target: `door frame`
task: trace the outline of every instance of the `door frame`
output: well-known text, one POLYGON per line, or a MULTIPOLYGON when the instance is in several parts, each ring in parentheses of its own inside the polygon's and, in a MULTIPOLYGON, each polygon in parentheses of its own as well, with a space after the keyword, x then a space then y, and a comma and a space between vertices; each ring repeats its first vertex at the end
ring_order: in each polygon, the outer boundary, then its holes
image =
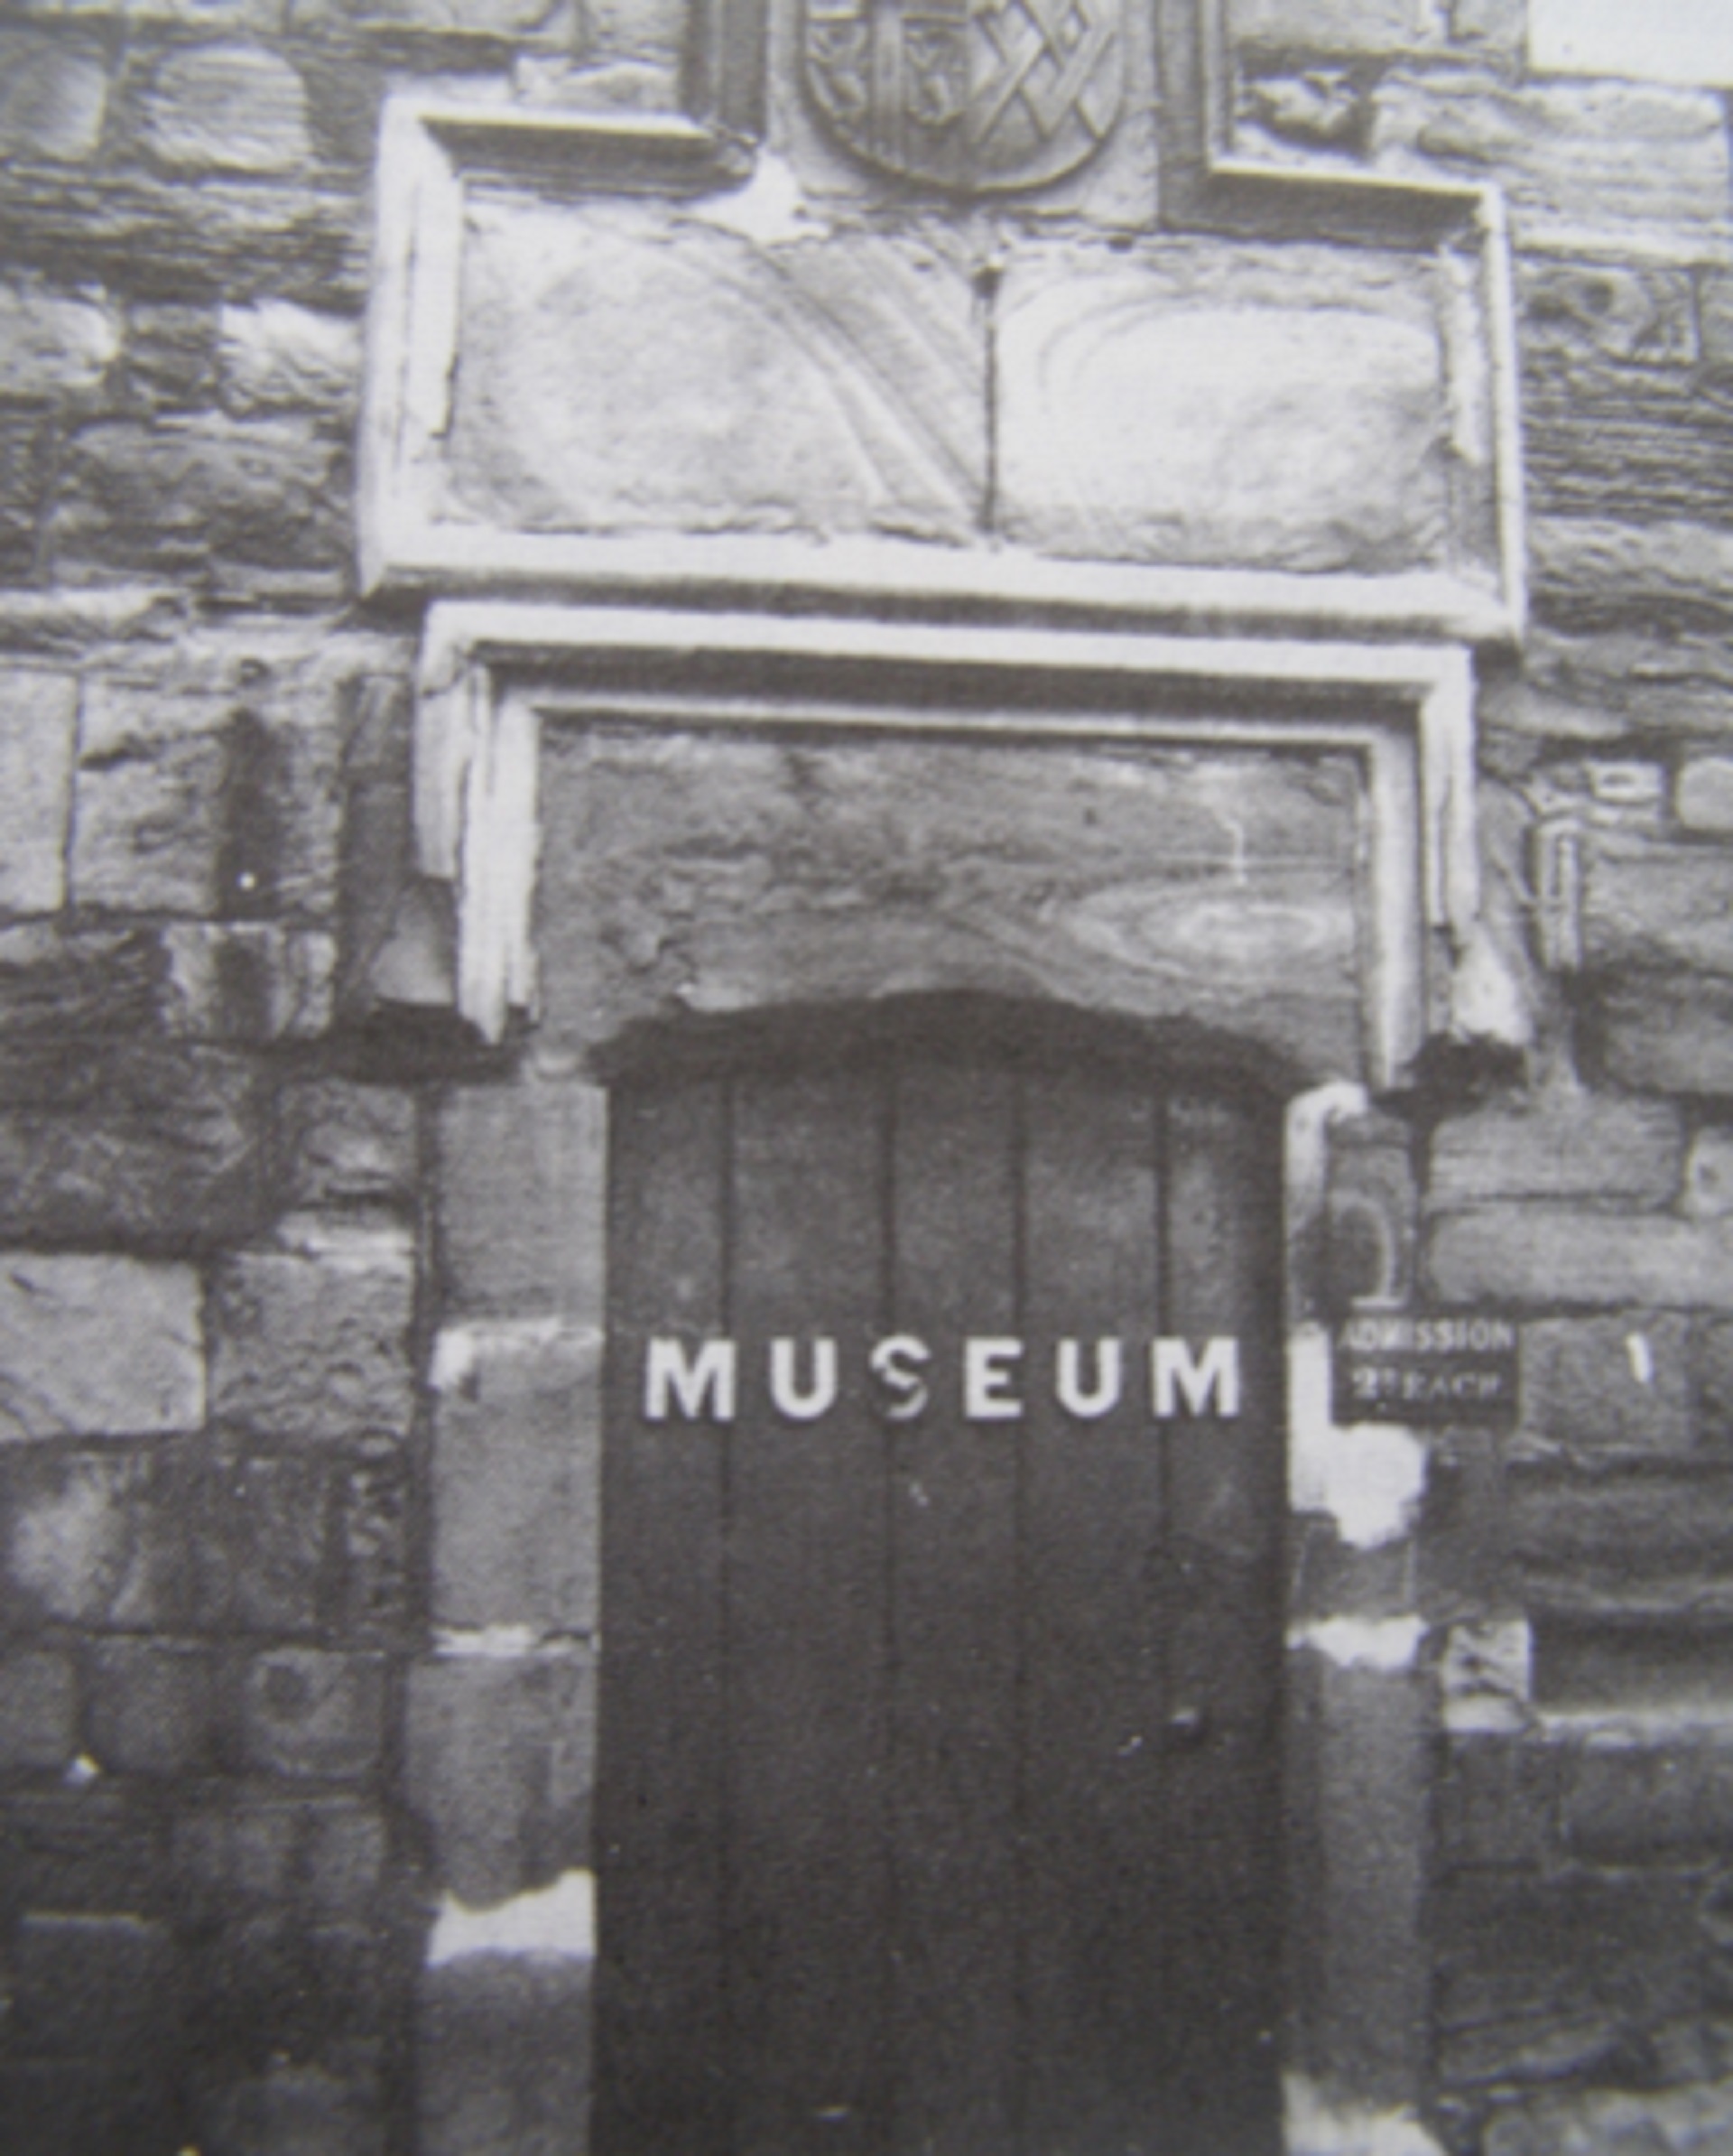
MULTIPOLYGON (((536 776, 542 730, 618 706, 622 668, 642 693, 634 719, 678 730, 743 723, 728 668, 752 671, 752 722, 963 736, 958 710, 972 695, 1038 670, 1061 703, 1011 718, 969 709, 967 739, 1330 750, 1359 760, 1369 912, 1361 964, 1364 1055, 1356 1068, 1302 1071, 1287 1105, 1284 1133, 1288 1488, 1292 1526, 1327 1533, 1341 1559, 1290 1603, 1284 1746, 1288 1891, 1284 2068, 1292 2156, 1428 2156, 1429 1983, 1425 1932, 1430 1753, 1439 1715, 1437 1665, 1411 1564, 1428 1456, 1419 1434, 1393 1426, 1339 1427, 1331 1418, 1322 1224, 1332 1202, 1331 1130, 1399 1085, 1429 1038, 1471 1033, 1488 1004, 1474 824, 1472 662, 1462 646, 1367 645, 464 601, 432 608, 422 644, 414 738, 414 830, 422 877, 449 890, 456 925, 453 969, 439 989, 466 1036, 495 1047, 494 1129, 510 1134, 556 1121, 562 1137, 538 1153, 547 1211, 562 1224, 545 1281, 519 1289, 521 1306, 447 1323, 431 1345, 433 1644, 410 1679, 409 1798, 431 1831, 439 1906, 421 1986, 421 2105, 425 2149, 457 2148, 450 2122, 502 2101, 495 2045, 500 1968, 537 1969, 548 1990, 549 2046, 514 2049, 510 2103, 556 2123, 499 2144, 578 2156, 585 2142, 570 2061, 584 2043, 594 1930, 584 1863, 475 1863, 474 1839, 547 1810, 548 1746, 588 1761, 593 1745, 599 1362, 606 1259, 607 1092, 579 1058, 535 1053, 536 776), (441 1593, 443 1547, 463 1530, 440 1502, 441 1433, 493 1399, 500 1444, 545 1442, 551 1408, 570 1436, 566 1472, 537 1527, 579 1552, 563 1603, 502 1577, 481 1600, 441 1593), (510 1742, 473 1701, 509 1692, 514 1672, 566 1717, 537 1747, 510 1742), (498 1815, 477 1831, 449 1792, 467 1745, 498 1815), (866 689, 846 711, 826 706, 822 691, 839 660, 866 689), (1409 1584, 1367 1601, 1370 1575, 1409 1584), (1103 706, 1102 682, 1124 683, 1125 704, 1103 706), (533 2076, 551 2077, 538 2113, 533 2076)), ((1399 1206, 1376 1177, 1355 1203, 1399 1206)))

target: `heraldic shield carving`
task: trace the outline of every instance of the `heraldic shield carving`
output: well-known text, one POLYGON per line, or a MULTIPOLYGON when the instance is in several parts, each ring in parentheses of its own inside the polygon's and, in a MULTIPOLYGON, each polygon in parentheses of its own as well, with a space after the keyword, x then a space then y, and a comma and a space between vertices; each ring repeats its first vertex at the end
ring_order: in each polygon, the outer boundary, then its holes
POLYGON ((841 140, 870 163, 909 178, 968 191, 1023 188, 1052 180, 1080 164, 1103 143, 1117 117, 1123 91, 1119 0, 803 0, 805 75, 814 100, 841 140))

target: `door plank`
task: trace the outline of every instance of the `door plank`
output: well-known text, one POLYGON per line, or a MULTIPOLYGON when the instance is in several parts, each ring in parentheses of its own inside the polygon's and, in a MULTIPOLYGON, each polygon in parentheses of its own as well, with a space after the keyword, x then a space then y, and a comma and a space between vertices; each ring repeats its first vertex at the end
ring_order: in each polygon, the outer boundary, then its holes
POLYGON ((773 1335, 839 1337, 844 1397, 820 1422, 790 1424, 769 1410, 761 1371, 747 1369, 734 1450, 729 1548, 730 1745, 729 1917, 738 2150, 787 2156, 856 2156, 885 2148, 888 2102, 885 1799, 887 1495, 882 1432, 865 1399, 860 1368, 883 1285, 882 1086, 857 1073, 744 1075, 736 1082, 732 1293, 735 1330, 755 1352, 773 1335))
POLYGON ((1015 1085, 1007 1073, 978 1065, 919 1063, 903 1071, 896 1085, 893 1161, 893 1316, 934 1349, 934 1400, 919 1420, 893 1426, 893 1822, 895 1874, 894 2040, 896 2074, 894 2149, 954 2156, 1012 2156, 1018 2144, 1019 1729, 1017 1557, 1020 1425, 964 1420, 959 1380, 963 1337, 1016 1334, 1019 1207, 1015 1085))
POLYGON ((676 1333, 694 1340, 725 1329, 724 1223, 727 1111, 718 1083, 633 1088, 616 1100, 612 1143, 607 1442, 603 1465, 603 1592, 597 1836, 598 1881, 598 2074, 593 2138, 600 2156, 725 2156, 733 2145, 725 1975, 722 1835, 726 1717, 723 1622, 725 1452, 720 1434, 709 1427, 646 1423, 641 1411, 644 1343, 652 1333, 676 1333))
POLYGON ((1169 1431, 1171 1628, 1170 1696, 1203 1716, 1195 1741, 1173 1752, 1168 1796, 1171 1911, 1176 1948, 1194 1972, 1192 2010, 1173 2080, 1198 2151, 1274 2152, 1282 1893, 1277 1725, 1284 1463, 1279 1441, 1279 1166, 1274 1146, 1246 1109, 1225 1098, 1176 1097, 1168 1103, 1167 1330, 1196 1339, 1220 1333, 1238 1339, 1243 1397, 1237 1419, 1175 1420, 1169 1431))
MULTIPOLYGON (((1158 1565, 1164 1524, 1161 1437, 1148 1417, 1141 1358, 1128 1357, 1123 1401, 1101 1419, 1080 1422, 1053 1407, 1043 1387, 1029 1426, 1024 1557, 1027 1720, 1027 2147, 1033 2156, 1138 2156, 1155 2148, 1165 2060, 1164 2018, 1175 2006, 1156 1856, 1163 1836, 1163 1660, 1158 1565)), ((1027 1082, 1026 1326, 1045 1356, 1059 1335, 1145 1341, 1154 1329, 1158 1267, 1158 1126, 1148 1090, 1069 1072, 1027 1082)))

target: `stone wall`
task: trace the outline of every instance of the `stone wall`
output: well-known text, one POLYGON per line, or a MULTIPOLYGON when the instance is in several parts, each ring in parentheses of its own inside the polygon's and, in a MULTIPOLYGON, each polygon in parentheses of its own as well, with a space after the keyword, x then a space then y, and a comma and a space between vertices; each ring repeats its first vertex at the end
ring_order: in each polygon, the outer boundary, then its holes
MULTIPOLYGON (((19 2154, 477 2156, 571 2149, 582 2088, 570 1962, 504 1962, 459 2012, 454 1955, 422 1975, 431 1922, 561 1889, 586 1863, 596 1584, 572 1558, 589 1464, 542 1441, 591 1385, 595 1281, 566 1209, 598 1173, 597 1104, 570 1061, 529 1043, 486 1053, 446 1020, 442 898, 412 874, 406 792, 413 612, 355 596, 350 493, 377 104, 393 83, 671 110, 685 33, 672 7, 524 0, 98 0, 0 6, 0 2144, 19 2154)), ((1481 844, 1505 953, 1527 984, 1530 1046, 1519 1060, 1441 1049, 1374 1133, 1412 1175, 1422 1282, 1440 1300, 1512 1307, 1524 1322, 1523 1413, 1514 1436, 1443 1435, 1412 1533, 1357 1547, 1318 1520, 1298 1537, 1302 1603, 1424 1615, 1423 1705, 1438 1775, 1431 1801, 1428 2060, 1437 2133, 1463 2156, 1705 2148, 1733 2125, 1733 241, 1726 102, 1713 91, 1526 77, 1520 0, 1233 0, 1239 153, 1296 168, 1502 183, 1515 243, 1534 618, 1523 648, 1481 660, 1481 844)))
MULTIPOLYGON (((1728 729, 1733 587, 1727 573, 1728 181, 1725 99, 1708 90, 1525 77, 1521 5, 1330 7, 1311 0, 1245 0, 1236 8, 1241 149, 1304 165, 1502 181, 1515 247, 1534 619, 1522 652, 1482 662, 1482 854, 1527 925, 1537 1027, 1524 1083, 1422 1090, 1413 1115, 1424 1285, 1446 1304, 1500 1306, 1524 1318, 1521 1418, 1509 1437, 1445 1436, 1412 1549, 1441 1688, 1432 1907, 1434 2061, 1440 2129, 1451 2147, 1504 2156, 1717 2146, 1733 2120, 1727 1863, 1733 1853, 1733 1688, 1726 1666, 1733 1505, 1726 1364, 1733 1266, 1724 1165, 1733 1143, 1728 729)), ((1362 1558, 1368 1610, 1396 1592, 1362 1558)))
POLYGON ((0 10, 0 2144, 14 2151, 310 2151, 350 2156, 410 2146, 410 2001, 427 1924, 420 1823, 404 1802, 403 1672, 428 1623, 420 1527, 429 1500, 424 1375, 437 1271, 425 1171, 441 1062, 394 1042, 363 983, 405 871, 408 677, 414 627, 353 606, 350 488, 376 102, 394 74, 495 75, 513 56, 577 52, 565 9, 125 5, 0 10))

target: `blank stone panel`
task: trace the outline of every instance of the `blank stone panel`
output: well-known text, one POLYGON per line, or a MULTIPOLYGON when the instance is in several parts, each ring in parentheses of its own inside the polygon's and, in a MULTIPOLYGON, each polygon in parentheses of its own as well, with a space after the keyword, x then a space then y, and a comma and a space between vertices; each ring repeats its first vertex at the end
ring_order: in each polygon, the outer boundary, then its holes
POLYGON ((1231 1030, 1312 1068, 1353 1070, 1360 1056, 1354 767, 1348 759, 879 740, 820 743, 609 730, 580 735, 550 728, 543 750, 542 981, 550 1030, 598 1043, 653 1018, 948 990, 1030 997, 1231 1030))
POLYGON ((726 205, 672 215, 667 207, 592 200, 580 210, 481 202, 473 205, 467 240, 463 329, 449 472, 454 510, 512 529, 551 533, 875 533, 962 543, 978 526, 986 493, 986 339, 960 249, 923 235, 801 234, 762 241, 728 228, 726 205))

